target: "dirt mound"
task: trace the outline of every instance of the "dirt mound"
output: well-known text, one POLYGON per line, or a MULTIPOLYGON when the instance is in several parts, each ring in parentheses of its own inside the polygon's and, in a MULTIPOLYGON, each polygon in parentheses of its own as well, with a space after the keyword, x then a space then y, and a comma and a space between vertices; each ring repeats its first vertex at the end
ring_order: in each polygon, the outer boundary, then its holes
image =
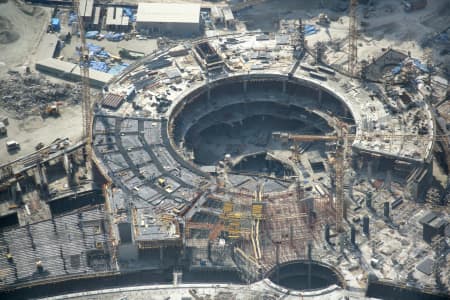
POLYGON ((0 44, 7 44, 12 43, 19 39, 20 36, 17 32, 13 31, 0 31, 0 44))
POLYGON ((20 35, 14 29, 13 31, 13 26, 10 20, 4 17, 0 16, 0 44, 7 44, 12 43, 19 39, 20 35))

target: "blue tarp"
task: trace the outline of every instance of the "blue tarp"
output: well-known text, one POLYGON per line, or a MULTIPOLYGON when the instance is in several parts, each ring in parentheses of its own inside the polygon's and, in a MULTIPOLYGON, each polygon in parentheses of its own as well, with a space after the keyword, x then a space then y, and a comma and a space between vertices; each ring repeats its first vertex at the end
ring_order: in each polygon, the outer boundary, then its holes
POLYGON ((85 37, 88 39, 95 39, 99 33, 99 31, 88 31, 85 33, 85 37))
POLYGON ((51 24, 52 28, 54 31, 58 31, 59 32, 61 28, 60 23, 60 19, 58 18, 52 18, 51 20, 51 24))
POLYGON ((123 70, 130 64, 124 63, 120 64, 119 64, 112 66, 108 72, 108 73, 113 75, 117 75, 123 72, 123 70))
POLYGON ((105 59, 110 57, 110 54, 101 47, 90 43, 87 43, 87 45, 89 53, 90 56, 94 56, 105 59))
MULTIPOLYGON (((414 66, 423 72, 428 73, 429 71, 429 70, 426 65, 422 64, 419 59, 414 59, 413 62, 414 66)), ((394 67, 391 71, 393 75, 399 74, 403 65, 403 63, 400 63, 398 66, 394 67)))
POLYGON ((304 27, 304 32, 305 36, 311 35, 317 33, 318 31, 314 25, 310 25, 306 24, 304 27))
POLYGON ((110 57, 110 55, 107 51, 103 50, 100 51, 94 54, 96 57, 106 59, 110 57))
POLYGON ((414 59, 414 64, 417 68, 423 72, 428 73, 429 71, 429 70, 426 65, 422 64, 418 59, 414 59))
POLYGON ((129 18, 131 22, 135 22, 136 21, 136 17, 133 13, 132 9, 130 8, 123 8, 123 14, 129 17, 129 18))
POLYGON ((77 21, 77 15, 73 12, 72 12, 69 14, 68 25, 72 25, 72 23, 77 21))
POLYGON ((391 72, 392 72, 393 75, 395 75, 399 74, 401 70, 402 64, 399 64, 399 65, 393 68, 391 72))
POLYGON ((90 53, 95 54, 102 50, 102 47, 95 45, 91 43, 87 43, 87 47, 90 53))
POLYGON ((103 72, 108 72, 109 70, 109 68, 105 62, 90 61, 90 67, 91 69, 103 72))
POLYGON ((109 41, 121 41, 124 37, 124 33, 107 33, 105 36, 105 38, 109 41))

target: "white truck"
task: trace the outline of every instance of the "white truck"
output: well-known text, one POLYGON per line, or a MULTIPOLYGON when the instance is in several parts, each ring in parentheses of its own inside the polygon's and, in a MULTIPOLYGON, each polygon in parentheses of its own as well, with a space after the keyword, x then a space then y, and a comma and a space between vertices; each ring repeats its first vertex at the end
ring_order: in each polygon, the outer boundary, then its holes
POLYGON ((12 151, 19 150, 20 148, 20 144, 16 141, 8 141, 7 140, 6 145, 8 151, 12 151))

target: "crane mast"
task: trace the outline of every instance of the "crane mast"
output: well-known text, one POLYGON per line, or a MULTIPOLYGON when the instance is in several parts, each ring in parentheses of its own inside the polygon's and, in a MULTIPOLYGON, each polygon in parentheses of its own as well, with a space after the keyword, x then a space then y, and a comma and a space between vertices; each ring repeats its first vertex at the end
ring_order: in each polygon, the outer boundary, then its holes
POLYGON ((80 34, 80 40, 81 44, 80 49, 80 72, 82 88, 82 111, 83 133, 83 138, 86 142, 86 148, 87 162, 91 162, 91 154, 92 150, 91 146, 92 142, 91 126, 92 118, 92 111, 90 95, 89 64, 89 52, 86 43, 84 24, 82 13, 85 9, 81 7, 79 0, 74 0, 73 4, 75 13, 77 13, 78 22, 78 26, 80 34))
POLYGON ((348 64, 348 71, 351 76, 355 76, 356 71, 357 57, 357 23, 356 14, 357 4, 358 0, 350 0, 349 15, 349 41, 348 64))

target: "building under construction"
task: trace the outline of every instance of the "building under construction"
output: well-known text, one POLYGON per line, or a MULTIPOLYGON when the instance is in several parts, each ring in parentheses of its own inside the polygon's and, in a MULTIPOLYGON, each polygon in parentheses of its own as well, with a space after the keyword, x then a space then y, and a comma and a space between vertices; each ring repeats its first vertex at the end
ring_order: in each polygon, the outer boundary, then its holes
POLYGON ((448 294, 450 280, 447 254, 449 238, 449 189, 436 188, 432 168, 449 169, 449 138, 435 120, 433 105, 437 100, 421 92, 422 87, 417 80, 425 80, 430 70, 418 60, 402 52, 389 49, 361 67, 354 52, 352 69, 331 65, 323 54, 330 49, 315 50, 305 42, 302 20, 281 21, 279 31, 271 36, 256 32, 195 40, 191 45, 161 50, 129 67, 126 72, 110 81, 97 103, 91 129, 92 144, 58 145, 53 153, 47 148, 38 151, 33 157, 4 166, 0 190, 10 208, 2 210, 3 229, 0 238, 0 289, 8 290, 74 278, 113 276, 145 270, 169 270, 175 273, 235 271, 246 284, 265 283, 275 293, 302 291, 326 293, 349 291, 368 297, 371 284, 422 290, 437 297, 448 294), (75 206, 83 198, 89 206, 75 206), (75 189, 81 184, 86 185, 86 192, 75 189), (92 168, 85 162, 92 158, 92 168))

